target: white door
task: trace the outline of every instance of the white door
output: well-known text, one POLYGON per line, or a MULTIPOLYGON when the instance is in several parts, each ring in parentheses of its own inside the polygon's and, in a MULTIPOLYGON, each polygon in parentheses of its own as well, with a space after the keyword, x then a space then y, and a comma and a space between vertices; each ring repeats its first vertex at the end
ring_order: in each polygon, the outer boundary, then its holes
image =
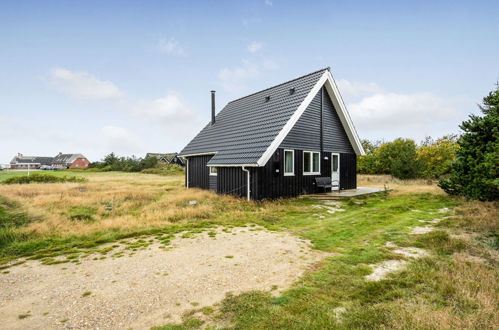
POLYGON ((339 190, 340 184, 340 154, 336 153, 332 153, 331 156, 331 174, 332 186, 332 190, 339 190))

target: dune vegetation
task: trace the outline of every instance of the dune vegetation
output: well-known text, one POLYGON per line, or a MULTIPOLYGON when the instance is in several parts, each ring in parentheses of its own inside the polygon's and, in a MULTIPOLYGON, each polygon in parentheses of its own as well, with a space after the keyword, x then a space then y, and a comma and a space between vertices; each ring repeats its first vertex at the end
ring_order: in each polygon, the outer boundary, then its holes
POLYGON ((367 175, 359 177, 359 186, 385 186, 393 191, 354 199, 324 202, 305 197, 273 201, 251 202, 202 190, 183 188, 183 176, 164 176, 152 174, 113 172, 80 172, 87 182, 43 183, 0 185, 0 267, 8 272, 8 267, 27 259, 38 259, 49 265, 57 257, 58 262, 78 262, 91 252, 101 249, 101 245, 133 237, 141 237, 146 241, 157 240, 167 244, 169 235, 182 232, 186 238, 192 233, 226 227, 260 225, 271 230, 286 231, 312 242, 314 248, 330 253, 329 257, 316 264, 291 288, 277 295, 270 292, 257 291, 230 296, 215 306, 194 306, 191 312, 184 314, 184 323, 159 326, 165 329, 185 329, 203 326, 263 329, 268 328, 428 328, 472 328, 491 329, 499 323, 497 294, 498 270, 498 203, 471 201, 447 196, 430 180, 399 180, 386 176, 367 175), (365 280, 377 263, 402 260, 406 266, 378 281, 365 280), (396 253, 394 247, 423 249, 425 253, 423 257, 416 259, 396 253), (432 229, 415 236, 414 230, 422 226, 432 229), (209 308, 211 313, 202 313, 209 308))

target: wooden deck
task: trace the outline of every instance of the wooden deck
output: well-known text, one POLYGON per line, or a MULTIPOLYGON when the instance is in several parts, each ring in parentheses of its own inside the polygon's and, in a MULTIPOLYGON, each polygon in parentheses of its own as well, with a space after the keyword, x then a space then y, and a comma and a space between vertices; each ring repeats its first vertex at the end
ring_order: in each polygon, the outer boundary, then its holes
POLYGON ((331 191, 323 193, 313 194, 304 196, 322 200, 338 199, 355 197, 364 195, 377 193, 382 192, 389 191, 390 189, 385 190, 384 188, 366 187, 359 187, 355 189, 336 191, 331 191))

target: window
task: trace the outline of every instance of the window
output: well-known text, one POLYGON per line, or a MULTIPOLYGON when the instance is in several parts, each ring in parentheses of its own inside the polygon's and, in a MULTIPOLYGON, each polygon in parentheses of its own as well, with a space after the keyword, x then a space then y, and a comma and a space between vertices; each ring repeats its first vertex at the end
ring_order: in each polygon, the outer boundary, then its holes
POLYGON ((287 176, 293 176, 294 174, 294 150, 284 150, 284 175, 287 176))
POLYGON ((311 171, 311 152, 304 152, 303 163, 304 161, 303 172, 306 173, 310 173, 311 171))
POLYGON ((304 151, 303 156, 303 174, 306 175, 311 175, 320 174, 320 154, 321 153, 317 152, 304 151))
POLYGON ((217 167, 209 167, 210 170, 209 173, 211 176, 216 176, 217 174, 217 167))

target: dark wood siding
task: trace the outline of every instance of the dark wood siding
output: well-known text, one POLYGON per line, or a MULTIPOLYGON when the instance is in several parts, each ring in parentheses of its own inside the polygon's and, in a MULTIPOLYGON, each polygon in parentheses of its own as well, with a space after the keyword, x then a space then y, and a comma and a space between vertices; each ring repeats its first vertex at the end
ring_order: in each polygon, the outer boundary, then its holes
MULTIPOLYGON (((273 199, 283 197, 292 197, 304 194, 308 194, 320 192, 324 192, 323 188, 317 188, 315 184, 315 178, 320 176, 327 177, 331 177, 331 154, 328 152, 321 155, 321 175, 303 175, 303 150, 295 149, 295 176, 284 176, 284 149, 279 148, 264 167, 255 168, 251 169, 252 173, 251 186, 252 198, 257 200, 266 199, 273 199), (327 156, 327 161, 323 158, 327 156), (280 172, 275 172, 277 168, 280 172)), ((356 189, 356 154, 342 153, 340 156, 340 189, 356 189)))
POLYGON ((217 192, 223 194, 229 194, 241 197, 247 197, 247 173, 243 171, 241 167, 218 167, 217 184, 217 192))
POLYGON ((330 176, 330 156, 327 161, 323 159, 325 155, 321 155, 321 175, 303 175, 303 150, 299 150, 295 149, 295 176, 284 176, 284 149, 279 148, 264 167, 255 168, 252 181, 252 198, 259 200, 262 199, 273 199, 281 197, 292 197, 304 194, 314 193, 318 191, 315 185, 315 178, 321 176, 330 176), (277 168, 280 172, 275 172, 277 168))
POLYGON ((188 158, 188 176, 189 187, 193 188, 196 187, 196 188, 209 189, 209 168, 206 166, 209 160, 211 159, 212 155, 207 155, 203 156, 194 156, 188 158))
MULTIPOLYGON (((320 150, 320 136, 321 92, 320 90, 295 125, 288 134, 282 143, 280 147, 285 148, 318 151, 320 150)), ((326 90, 324 90, 322 103, 323 111, 323 147, 325 152, 354 153, 353 149, 347 136, 343 126, 331 101, 326 90)))
POLYGON ((217 176, 211 175, 209 177, 209 189, 215 191, 217 191, 217 176))
POLYGON ((357 158, 356 154, 352 153, 341 153, 340 156, 340 189, 356 189, 357 187, 356 166, 357 158))

